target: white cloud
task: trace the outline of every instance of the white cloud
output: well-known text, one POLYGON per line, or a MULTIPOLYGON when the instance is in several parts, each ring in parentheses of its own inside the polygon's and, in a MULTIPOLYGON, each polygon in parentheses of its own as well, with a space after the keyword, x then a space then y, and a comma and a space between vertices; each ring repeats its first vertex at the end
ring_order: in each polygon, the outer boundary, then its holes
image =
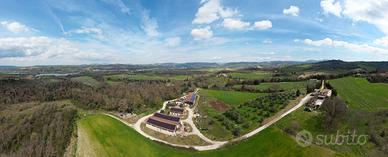
POLYGON ((220 5, 220 1, 218 0, 208 0, 202 2, 202 5, 198 10, 193 21, 194 24, 208 24, 220 18, 218 14, 219 8, 221 7, 220 5))
POLYGON ((318 47, 324 46, 329 47, 340 48, 344 48, 352 51, 359 52, 376 53, 388 55, 388 49, 384 49, 376 47, 371 46, 367 44, 359 44, 351 43, 344 41, 338 40, 334 40, 330 38, 326 38, 321 40, 317 40, 305 39, 304 42, 305 44, 318 47))
POLYGON ((0 21, 1 26, 8 30, 9 31, 13 32, 14 33, 18 33, 27 32, 31 30, 28 26, 27 28, 27 26, 15 21, 2 21, 1 23, 0 21))
POLYGON ((181 42, 181 38, 179 37, 173 37, 165 39, 165 45, 168 47, 174 47, 179 46, 181 42))
POLYGON ((375 40, 374 43, 377 45, 384 46, 388 46, 388 36, 386 36, 375 40))
POLYGON ((272 22, 268 20, 263 20, 261 21, 257 21, 255 22, 253 27, 256 29, 261 30, 265 30, 271 28, 272 28, 272 22))
POLYGON ((151 18, 148 11, 143 11, 142 21, 142 25, 141 27, 148 36, 154 37, 159 35, 160 34, 157 29, 159 28, 157 27, 159 27, 157 22, 155 18, 151 18))
POLYGON ((102 29, 94 27, 83 27, 85 26, 82 27, 78 29, 71 30, 67 32, 65 32, 65 35, 82 34, 89 35, 97 39, 101 40, 105 40, 106 36, 105 38, 104 33, 102 29))
POLYGON ((332 14, 339 17, 343 16, 351 19, 356 22, 360 21, 367 22, 374 25, 384 33, 388 36, 388 0, 344 0, 340 2, 339 0, 321 0, 321 6, 323 10, 326 14, 332 14))
MULTIPOLYGON (((201 0, 201 5, 198 10, 192 23, 195 24, 210 24, 218 20, 222 20, 221 26, 228 29, 233 30, 254 30, 252 29, 263 30, 268 29, 272 27, 272 22, 268 20, 258 21, 252 26, 251 22, 246 22, 248 21, 241 20, 242 14, 241 16, 237 10, 222 6, 221 0, 201 0)), ((194 38, 193 32, 200 33, 196 31, 201 30, 201 34, 207 34, 207 37, 212 38, 208 36, 213 36, 213 32, 209 29, 205 30, 201 29, 193 29, 191 33, 194 38)), ((299 7, 298 10, 299 13, 299 7)), ((198 39, 200 38, 195 38, 198 39)))
POLYGON ((122 0, 101 0, 103 1, 110 4, 114 5, 119 8, 122 13, 130 14, 130 10, 125 4, 122 0))
POLYGON ((45 37, 35 37, 25 38, 22 37, 18 38, 0 38, 0 58, 11 57, 19 57, 32 56, 36 56, 41 54, 48 50, 48 48, 52 43, 52 42, 49 38, 45 37))
POLYGON ((266 39, 261 42, 264 44, 272 44, 272 40, 270 39, 266 39))
POLYGON ((51 38, 43 36, 36 36, 34 37, 14 37, 0 38, 0 59, 5 58, 24 58, 47 59, 60 58, 61 60, 65 60, 69 59, 69 61, 76 60, 109 60, 110 58, 107 53, 97 53, 97 49, 92 51, 90 45, 85 48, 81 46, 85 44, 79 44, 60 38, 51 38))
POLYGON ((191 31, 191 35, 193 36, 195 40, 208 39, 210 39, 213 35, 213 33, 210 27, 208 25, 207 27, 203 28, 192 29, 191 31))
POLYGON ((233 17, 239 15, 239 13, 236 9, 226 8, 220 8, 218 14, 219 12, 219 15, 223 18, 233 17))
POLYGON ((102 34, 103 32, 101 29, 92 27, 81 27, 81 28, 70 31, 71 33, 84 34, 102 34))
POLYGON ((388 33, 388 0, 345 0, 344 5, 343 15, 344 15, 350 18, 354 21, 362 21, 370 23, 374 25, 387 35, 388 33))
POLYGON ((119 7, 121 12, 128 14, 130 14, 130 9, 124 4, 122 0, 114 0, 116 1, 116 5, 119 7))
POLYGON ((226 20, 225 18, 222 24, 223 26, 224 27, 229 29, 233 29, 240 30, 248 28, 250 25, 250 23, 248 22, 244 22, 239 19, 226 18, 226 20))
POLYGON ((197 24, 209 24, 217 20, 222 17, 222 18, 226 18, 231 17, 238 15, 238 11, 230 8, 226 8, 221 5, 220 0, 202 0, 201 3, 202 6, 199 8, 195 16, 195 18, 192 22, 192 23, 197 24))
POLYGON ((283 10, 283 14, 287 15, 298 16, 300 11, 300 9, 296 6, 291 5, 289 8, 283 10))
POLYGON ((339 17, 341 16, 342 8, 342 7, 339 1, 335 0, 322 0, 320 4, 325 14, 332 14, 339 17))
POLYGON ((333 44, 333 40, 330 38, 324 38, 326 39, 318 40, 314 41, 310 39, 305 39, 304 42, 305 44, 315 46, 332 46, 333 44))

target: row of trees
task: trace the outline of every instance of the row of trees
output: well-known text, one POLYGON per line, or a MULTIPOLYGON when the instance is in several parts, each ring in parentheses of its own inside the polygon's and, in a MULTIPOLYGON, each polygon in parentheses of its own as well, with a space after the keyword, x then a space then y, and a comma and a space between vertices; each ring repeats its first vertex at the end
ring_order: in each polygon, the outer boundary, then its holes
POLYGON ((224 127, 232 132, 234 136, 239 136, 241 132, 252 127, 255 124, 260 124, 265 118, 269 117, 285 107, 289 102, 289 100, 295 99, 297 96, 297 92, 291 92, 289 93, 276 93, 265 96, 260 97, 254 100, 249 101, 242 104, 237 107, 234 107, 228 110, 221 115, 218 115, 216 118, 224 127))
POLYGON ((367 77, 367 80, 372 83, 388 83, 388 74, 382 75, 384 74, 373 74, 375 75, 371 75, 367 77))

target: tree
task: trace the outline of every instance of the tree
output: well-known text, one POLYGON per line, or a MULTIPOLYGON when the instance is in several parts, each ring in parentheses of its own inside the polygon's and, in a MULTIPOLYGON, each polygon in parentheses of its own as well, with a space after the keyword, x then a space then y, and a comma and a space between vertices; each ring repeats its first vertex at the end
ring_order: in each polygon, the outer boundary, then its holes
POLYGON ((241 131, 240 127, 235 127, 232 132, 234 136, 239 136, 241 132, 241 131))
POLYGON ((322 105, 321 109, 325 112, 323 125, 324 129, 329 130, 331 130, 335 128, 337 123, 341 121, 345 116, 346 118, 347 109, 348 109, 346 104, 340 97, 334 96, 329 99, 325 100, 323 104, 322 105))
POLYGON ((285 132, 291 135, 296 135, 300 128, 300 124, 296 121, 292 121, 289 126, 287 126, 284 130, 285 132))
POLYGON ((301 94, 299 89, 297 89, 296 94, 295 93, 296 97, 297 97, 301 96, 299 95, 301 94))

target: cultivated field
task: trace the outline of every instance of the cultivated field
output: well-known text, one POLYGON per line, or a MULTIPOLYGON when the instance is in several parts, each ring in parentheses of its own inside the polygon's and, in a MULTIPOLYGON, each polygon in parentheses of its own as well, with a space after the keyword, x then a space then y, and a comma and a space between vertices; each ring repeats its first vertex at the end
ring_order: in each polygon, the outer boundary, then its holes
MULTIPOLYGON (((303 82, 271 82, 261 83, 258 85, 245 85, 246 88, 250 88, 261 91, 275 90, 280 91, 278 90, 289 91, 295 91, 299 89, 300 91, 301 92, 306 92, 306 88, 307 82, 305 81, 301 81, 303 82)), ((236 85, 232 87, 236 89, 241 89, 241 86, 243 85, 236 85)))
POLYGON ((83 148, 87 147, 90 150, 95 152, 88 154, 94 154, 98 156, 134 156, 136 157, 141 156, 154 157, 152 156, 163 157, 174 157, 181 156, 190 157, 194 156, 209 157, 218 156, 227 157, 231 156, 232 157, 243 155, 247 157, 254 156, 260 156, 264 155, 269 156, 335 156, 335 153, 327 149, 321 147, 313 146, 303 148, 297 145, 293 138, 284 133, 280 130, 276 128, 270 128, 255 136, 245 141, 219 149, 219 150, 200 152, 189 150, 174 148, 158 143, 152 141, 143 137, 135 131, 117 120, 105 115, 91 115, 79 120, 78 127, 83 130, 86 135, 79 136, 79 140, 83 141, 83 148))
POLYGON ((75 77, 71 78, 72 81, 79 82, 85 84, 89 86, 97 87, 101 85, 100 82, 99 82, 93 78, 89 76, 81 76, 79 77, 75 77))
POLYGON ((369 83, 365 78, 345 77, 347 78, 335 79, 328 82, 337 90, 339 96, 343 98, 347 102, 349 106, 356 109, 360 109, 368 111, 375 111, 388 108, 388 84, 384 83, 369 83))
POLYGON ((227 74, 229 75, 233 78, 248 79, 263 79, 271 77, 273 75, 269 72, 261 71, 258 71, 254 72, 235 72, 227 74))
POLYGON ((263 93, 252 93, 246 92, 232 91, 214 90, 213 90, 204 89, 200 91, 200 95, 206 97, 210 99, 214 98, 225 103, 229 105, 236 106, 237 106, 249 100, 254 99, 260 96, 267 95, 263 93))
POLYGON ((107 80, 114 81, 121 81, 126 79, 131 80, 183 80, 189 78, 189 76, 183 75, 174 75, 168 76, 160 75, 156 75, 134 74, 119 74, 117 75, 112 75, 104 76, 107 80))

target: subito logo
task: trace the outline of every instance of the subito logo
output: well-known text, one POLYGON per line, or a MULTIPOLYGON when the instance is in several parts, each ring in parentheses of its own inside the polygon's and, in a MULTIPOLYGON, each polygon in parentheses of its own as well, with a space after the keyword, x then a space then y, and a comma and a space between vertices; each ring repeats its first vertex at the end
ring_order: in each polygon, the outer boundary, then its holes
POLYGON ((313 137, 311 133, 310 132, 306 130, 303 130, 299 132, 298 133, 296 136, 296 141, 300 146, 305 147, 309 146, 311 145, 313 141, 313 137))

